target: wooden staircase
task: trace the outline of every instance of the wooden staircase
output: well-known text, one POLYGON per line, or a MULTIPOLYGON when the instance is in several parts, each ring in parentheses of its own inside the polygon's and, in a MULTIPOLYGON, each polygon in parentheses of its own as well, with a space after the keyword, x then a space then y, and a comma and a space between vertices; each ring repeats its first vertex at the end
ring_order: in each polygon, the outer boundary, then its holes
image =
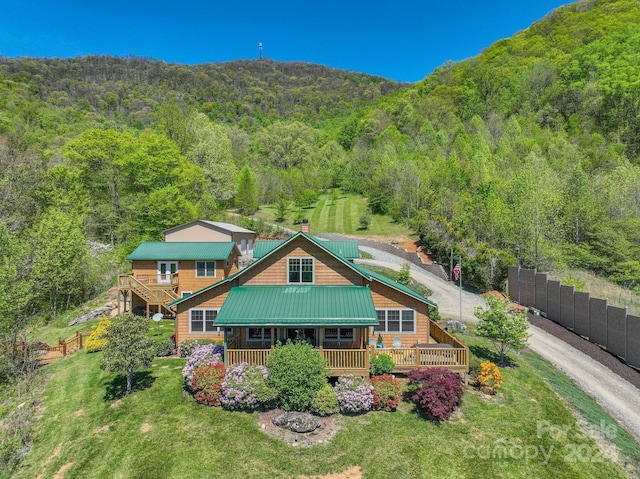
POLYGON ((144 300, 147 306, 157 306, 165 310, 171 314, 175 314, 175 309, 169 306, 170 303, 178 299, 178 297, 174 290, 177 285, 177 280, 173 281, 169 284, 146 284, 139 280, 131 274, 127 274, 118 276, 118 287, 119 293, 127 291, 135 295, 144 300))

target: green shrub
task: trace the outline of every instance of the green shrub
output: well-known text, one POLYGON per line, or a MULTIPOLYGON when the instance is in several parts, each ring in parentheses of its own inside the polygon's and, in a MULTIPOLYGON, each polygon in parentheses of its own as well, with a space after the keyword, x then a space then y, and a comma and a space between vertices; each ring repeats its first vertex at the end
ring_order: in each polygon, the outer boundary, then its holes
POLYGON ((313 346, 306 342, 292 342, 288 340, 285 345, 278 343, 267 359, 267 366, 269 374, 268 383, 278 391, 278 399, 279 405, 283 410, 303 411, 308 410, 317 393, 326 383, 327 372, 325 360, 313 346))
POLYGON ((168 339, 163 341, 158 341, 155 343, 156 351, 156 357, 164 357, 169 356, 173 353, 174 345, 173 341, 168 339))
POLYGON ((103 317, 98 324, 92 331, 86 340, 84 345, 86 350, 89 352, 95 352, 100 351, 104 348, 108 341, 106 334, 107 334, 107 328, 111 321, 107 317, 103 317))
POLYGON ((338 413, 340 409, 338 400, 332 387, 326 382, 317 393, 311 404, 311 411, 315 414, 321 416, 329 416, 338 413))
POLYGON ((384 354, 372 356, 370 360, 370 368, 371 376, 377 376, 386 374, 390 374, 393 370, 395 366, 391 356, 384 354))

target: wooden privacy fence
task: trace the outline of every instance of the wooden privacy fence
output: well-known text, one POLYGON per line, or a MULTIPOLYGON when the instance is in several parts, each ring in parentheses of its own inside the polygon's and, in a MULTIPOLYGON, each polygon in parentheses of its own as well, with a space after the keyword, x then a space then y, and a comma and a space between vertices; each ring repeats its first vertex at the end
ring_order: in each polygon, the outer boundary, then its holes
POLYGON ((640 317, 628 314, 627 309, 610 305, 607 299, 592 297, 589 292, 576 292, 573 286, 562 285, 560 281, 549 280, 547 273, 540 273, 535 270, 510 266, 508 273, 508 287, 510 299, 525 306, 534 308, 542 312, 548 318, 605 349, 612 354, 624 360, 627 364, 640 369, 640 317))
POLYGON ((76 351, 84 348, 84 339, 92 333, 88 331, 86 332, 77 332, 72 336, 66 339, 59 339, 57 345, 49 345, 45 343, 36 349, 36 353, 40 364, 47 364, 52 362, 76 351))

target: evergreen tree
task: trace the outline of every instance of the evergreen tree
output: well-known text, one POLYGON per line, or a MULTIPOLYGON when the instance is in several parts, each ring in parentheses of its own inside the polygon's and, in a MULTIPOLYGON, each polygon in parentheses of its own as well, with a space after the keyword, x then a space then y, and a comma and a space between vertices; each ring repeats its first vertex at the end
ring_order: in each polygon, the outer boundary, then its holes
POLYGON ((238 180, 238 186, 235 198, 235 203, 241 213, 246 214, 253 214, 258 208, 258 186, 256 177, 249 165, 246 165, 241 171, 238 180))

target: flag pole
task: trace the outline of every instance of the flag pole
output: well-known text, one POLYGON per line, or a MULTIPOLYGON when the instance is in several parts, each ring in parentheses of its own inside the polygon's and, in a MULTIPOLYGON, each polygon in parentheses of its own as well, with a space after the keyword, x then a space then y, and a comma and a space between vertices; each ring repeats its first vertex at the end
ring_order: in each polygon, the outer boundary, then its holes
POLYGON ((461 324, 462 322, 462 271, 461 254, 459 258, 460 265, 460 269, 459 278, 460 282, 459 284, 460 288, 459 305, 459 319, 461 324))

